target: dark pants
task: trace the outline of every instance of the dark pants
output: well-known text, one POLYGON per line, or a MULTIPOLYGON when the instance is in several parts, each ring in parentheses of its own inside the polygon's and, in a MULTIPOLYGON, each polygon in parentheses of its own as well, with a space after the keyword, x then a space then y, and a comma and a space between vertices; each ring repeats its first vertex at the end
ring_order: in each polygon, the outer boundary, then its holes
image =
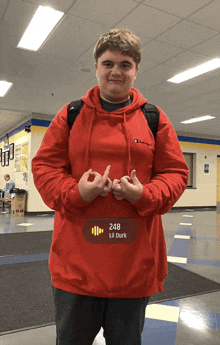
POLYGON ((141 298, 124 299, 102 298, 79 295, 70 293, 53 287, 53 291, 55 308, 56 332, 57 336, 56 345, 91 345, 102 326, 104 330, 104 336, 106 341, 106 345, 141 345, 141 334, 144 328, 145 314, 145 309, 149 301, 149 297, 141 298))

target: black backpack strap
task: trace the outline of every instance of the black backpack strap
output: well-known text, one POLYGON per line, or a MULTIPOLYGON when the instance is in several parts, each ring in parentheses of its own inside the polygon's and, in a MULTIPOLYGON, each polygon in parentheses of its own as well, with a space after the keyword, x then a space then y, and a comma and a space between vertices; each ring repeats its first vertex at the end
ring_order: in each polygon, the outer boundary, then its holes
POLYGON ((70 103, 67 109, 68 124, 70 129, 70 131, 72 127, 74 122, 75 122, 76 118, 80 112, 84 104, 84 103, 81 98, 80 100, 77 100, 70 103))
MULTIPOLYGON (((154 138, 156 138, 157 131, 158 127, 159 117, 159 112, 156 106, 153 105, 148 103, 145 103, 141 108, 147 121, 150 128, 153 134, 154 138)), ((80 100, 74 101, 70 103, 67 109, 68 119, 68 124, 71 131, 72 126, 81 110, 84 104, 84 103, 81 98, 80 100)))
POLYGON ((145 103, 141 108, 148 123, 148 125, 150 128, 153 134, 154 138, 156 138, 157 131, 158 127, 159 117, 159 112, 156 106, 153 105, 148 103, 145 103))

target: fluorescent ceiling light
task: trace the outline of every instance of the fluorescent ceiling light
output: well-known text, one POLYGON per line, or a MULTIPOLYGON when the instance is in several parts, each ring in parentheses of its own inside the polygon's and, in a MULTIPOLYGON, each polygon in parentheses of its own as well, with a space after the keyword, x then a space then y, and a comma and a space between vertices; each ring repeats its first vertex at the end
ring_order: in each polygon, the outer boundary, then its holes
POLYGON ((9 82, 5 81, 0 81, 0 97, 4 97, 9 90, 13 84, 9 82))
POLYGON ((17 47, 29 50, 37 51, 42 44, 58 22, 63 17, 64 13, 53 9, 49 7, 39 6, 35 14, 26 30, 19 43, 17 47))
POLYGON ((197 122, 208 120, 215 118, 215 117, 208 115, 204 116, 200 116, 202 117, 193 118, 185 121, 180 122, 186 124, 197 122))
POLYGON ((200 75, 208 72, 215 69, 220 68, 220 58, 216 58, 198 66, 181 73, 168 80, 167 81, 175 83, 180 83, 198 76, 200 75))

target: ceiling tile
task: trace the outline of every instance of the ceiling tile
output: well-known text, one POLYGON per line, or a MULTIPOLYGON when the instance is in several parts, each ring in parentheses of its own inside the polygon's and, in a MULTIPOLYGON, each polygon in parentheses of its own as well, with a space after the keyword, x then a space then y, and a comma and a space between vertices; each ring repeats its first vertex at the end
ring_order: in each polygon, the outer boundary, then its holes
POLYGON ((199 65, 208 61, 207 56, 188 50, 184 52, 168 60, 167 63, 176 66, 176 74, 184 72, 184 71, 195 67, 199 65))
POLYGON ((209 58, 220 57, 220 35, 218 35, 196 46, 191 48, 191 50, 205 55, 211 57, 209 58))
POLYGON ((90 1, 86 0, 77 1, 69 12, 69 14, 83 18, 103 24, 108 25, 112 27, 137 6, 138 5, 131 0, 122 0, 118 1, 112 0, 105 1, 101 0, 90 1))
POLYGON ((189 97, 193 97, 197 95, 202 97, 206 97, 204 95, 213 91, 215 91, 218 89, 220 89, 220 78, 209 78, 211 79, 201 81, 194 85, 189 85, 187 89, 187 90, 189 97))
POLYGON ((211 93, 209 93, 205 95, 207 96, 209 101, 211 102, 213 102, 211 101, 216 102, 220 104, 220 89, 217 90, 209 92, 211 93))
POLYGON ((166 43, 172 44, 178 47, 185 49, 189 49, 198 44, 216 35, 218 33, 217 32, 211 29, 203 27, 203 26, 185 20, 183 21, 161 35, 157 38, 158 41, 162 41, 166 43))
POLYGON ((150 0, 146 0, 142 3, 150 6, 164 11, 181 17, 184 18, 192 13, 205 5, 211 1, 209 0, 186 0, 182 1, 172 0, 167 1, 161 0, 153 0, 155 1, 150 0))
POLYGON ((9 76, 18 76, 24 67, 28 64, 28 60, 25 59, 22 53, 22 51, 17 49, 13 47, 14 40, 10 37, 8 30, 8 26, 6 22, 2 21, 0 25, 0 46, 2 50, 1 49, 0 60, 0 73, 9 76))
POLYGON ((140 72, 137 77, 138 82, 140 86, 140 91, 142 91, 142 89, 147 89, 145 88, 153 87, 166 81, 169 77, 169 70, 167 65, 165 64, 167 63, 162 63, 145 72, 141 73, 141 69, 139 72, 140 72))
POLYGON ((180 21, 180 18, 163 12, 159 10, 147 6, 141 5, 133 11, 124 19, 117 25, 121 27, 127 26, 138 35, 147 37, 148 38, 154 38, 180 21))
POLYGON ((168 60, 174 56, 179 54, 183 52, 183 49, 161 42, 155 40, 146 44, 142 49, 142 57, 143 61, 151 61, 157 63, 166 62, 164 61, 168 60))
POLYGON ((187 19, 197 23, 208 27, 213 29, 217 31, 220 31, 220 23, 219 16, 216 16, 216 12, 220 14, 220 4, 219 0, 214 0, 216 1, 212 2, 196 13, 192 15, 187 19))
POLYGON ((1 0, 0 5, 0 21, 1 19, 4 15, 7 7, 9 3, 9 0, 1 0))

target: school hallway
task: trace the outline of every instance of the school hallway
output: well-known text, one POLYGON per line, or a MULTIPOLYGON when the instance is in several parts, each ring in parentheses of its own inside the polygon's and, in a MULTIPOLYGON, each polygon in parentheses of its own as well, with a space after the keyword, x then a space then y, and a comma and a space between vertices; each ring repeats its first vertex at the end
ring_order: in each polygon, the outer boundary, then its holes
MULTIPOLYGON (((165 345, 218 345, 220 337, 220 289, 217 291, 170 300, 163 302, 149 304, 146 309, 144 329, 142 335, 142 344, 165 345)), ((168 261, 185 269, 220 284, 220 213, 214 209, 187 209, 173 210, 162 216, 166 240, 168 261)), ((7 248, 4 255, 0 256, 0 265, 3 272, 14 265, 27 266, 36 262, 47 262, 49 254, 38 249, 39 252, 13 252, 13 236, 19 233, 21 238, 29 233, 35 234, 52 232, 54 218, 53 214, 26 215, 22 217, 16 217, 6 212, 1 207, 0 212, 0 236, 10 236, 11 246, 7 256, 7 248)), ((43 323, 19 329, 13 329, 12 325, 8 325, 7 330, 1 328, 0 345, 56 345, 55 323, 43 323)), ((105 344, 101 329, 94 341, 93 345, 105 344)), ((21 316, 18 310, 14 310, 18 318, 23 318, 24 311, 21 316)), ((11 323, 12 318, 8 314, 6 322, 11 323)), ((8 286, 8 290, 13 290, 13 286, 8 286)), ((33 309, 33 320, 35 311, 33 309)), ((1 300, 4 301, 4 295, 1 300)))

